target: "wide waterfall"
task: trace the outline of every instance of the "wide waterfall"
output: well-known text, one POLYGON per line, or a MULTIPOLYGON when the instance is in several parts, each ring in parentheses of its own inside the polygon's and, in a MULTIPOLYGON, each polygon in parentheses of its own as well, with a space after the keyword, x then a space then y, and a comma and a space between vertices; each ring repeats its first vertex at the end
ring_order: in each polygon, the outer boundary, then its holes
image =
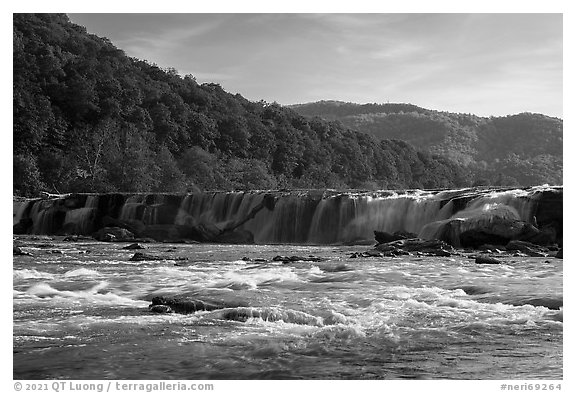
POLYGON ((250 232, 256 244, 286 243, 297 244, 341 244, 374 240, 374 231, 393 233, 399 231, 412 233, 424 238, 438 238, 446 223, 457 222, 461 231, 468 230, 481 221, 489 221, 496 217, 526 222, 537 227, 553 226, 558 239, 562 234, 562 187, 541 186, 521 189, 503 189, 469 188, 456 190, 358 191, 340 192, 331 190, 200 192, 188 194, 69 194, 57 198, 14 201, 14 233, 58 235, 71 234, 88 235, 105 226, 124 226, 130 228, 173 228, 185 238, 188 229, 201 227, 223 232, 228 228, 250 232), (266 203, 266 198, 273 199, 273 203, 266 203))

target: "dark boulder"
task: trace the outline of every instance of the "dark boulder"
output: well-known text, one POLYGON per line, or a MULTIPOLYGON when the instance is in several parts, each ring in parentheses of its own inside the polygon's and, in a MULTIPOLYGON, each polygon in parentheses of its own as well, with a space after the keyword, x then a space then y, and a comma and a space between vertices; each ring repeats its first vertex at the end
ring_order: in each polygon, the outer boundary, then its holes
POLYGON ((526 241, 537 245, 546 246, 554 244, 556 241, 558 236, 555 227, 550 225, 547 225, 539 229, 531 225, 527 225, 525 229, 530 229, 519 235, 514 240, 526 241))
POLYGON ((486 244, 479 246, 477 249, 480 251, 485 251, 491 253, 496 253, 500 254, 505 252, 505 246, 490 244, 486 244))
POLYGON ((272 260, 277 262, 279 261, 284 263, 285 264, 293 262, 300 262, 304 261, 309 262, 318 262, 326 260, 326 258, 316 257, 312 255, 308 256, 284 256, 278 255, 274 257, 273 256, 272 260))
POLYGON ((33 220, 30 218, 23 218, 19 220, 19 222, 13 225, 13 234, 27 234, 29 231, 33 226, 33 220))
POLYGON ((398 240, 417 238, 416 234, 404 231, 398 231, 391 234, 386 232, 380 231, 374 231, 375 239, 379 243, 386 243, 398 240))
POLYGON ((149 305, 149 309, 151 312, 160 313, 172 313, 173 311, 171 307, 166 305, 160 304, 156 304, 158 305, 149 305))
POLYGON ((211 311, 219 309, 234 307, 243 307, 248 306, 243 302, 232 302, 208 301, 186 297, 171 297, 160 296, 152 298, 152 304, 148 306, 150 310, 156 312, 169 312, 168 309, 174 312, 186 314, 201 311, 211 311), (159 306, 166 306, 164 307, 157 307, 159 306))
POLYGON ((554 239, 554 243, 562 244, 563 232, 563 191, 562 187, 557 189, 553 189, 542 191, 538 198, 537 205, 535 209, 534 216, 537 223, 540 228, 550 227, 554 228, 557 237, 554 239))
POLYGON ((144 249, 146 248, 138 243, 134 243, 132 244, 131 244, 122 248, 122 249, 127 250, 144 249))
POLYGON ((476 256, 475 259, 475 263, 478 264, 499 264, 502 262, 501 261, 495 258, 487 256, 476 256))
POLYGON ((511 240, 506 246, 507 251, 517 251, 528 256, 537 257, 544 257, 548 256, 548 249, 542 247, 529 242, 522 241, 518 240, 511 240))
POLYGON ((558 251, 555 256, 555 258, 562 259, 563 259, 563 248, 562 248, 559 250, 558 251))
POLYGON ((105 227, 94 233, 93 237, 97 240, 106 242, 123 241, 129 241, 134 239, 134 234, 128 230, 124 228, 114 227, 105 227))
POLYGON ((122 228, 126 229, 135 235, 140 237, 146 226, 142 221, 136 220, 124 220, 116 219, 112 217, 108 216, 104 216, 102 219, 102 225, 105 227, 115 227, 122 228))
POLYGON ((201 223, 195 226, 187 228, 187 234, 191 240, 196 240, 202 242, 212 242, 216 237, 220 235, 222 231, 216 225, 208 223, 201 223))
POLYGON ((419 251, 424 252, 431 250, 436 250, 440 249, 453 250, 452 246, 441 240, 436 239, 426 240, 418 238, 413 238, 411 239, 406 239, 390 242, 376 246, 376 249, 380 251, 389 251, 393 248, 399 248, 405 251, 411 252, 415 251, 419 251))
POLYGON ((154 255, 138 252, 137 251, 130 259, 130 261, 147 261, 164 260, 165 258, 161 256, 154 255))
POLYGON ((181 239, 180 233, 176 225, 170 224, 159 224, 157 225, 147 225, 141 233, 140 231, 140 236, 153 239, 160 242, 163 241, 175 241, 181 239))
POLYGON ((169 256, 168 258, 160 255, 146 254, 147 253, 136 252, 130 259, 130 261, 149 261, 170 260, 177 260, 184 261, 188 259, 184 257, 171 258, 169 256))
POLYGON ((24 256, 32 256, 32 254, 28 252, 24 251, 19 247, 17 246, 13 246, 13 255, 24 256))
POLYGON ((222 233, 215 237, 212 241, 217 243, 232 244, 254 244, 254 236, 250 231, 238 229, 222 233))
POLYGON ((422 255, 435 256, 441 256, 443 257, 453 255, 455 251, 452 246, 441 240, 434 239, 430 240, 426 240, 418 238, 411 238, 409 239, 403 239, 377 245, 375 248, 376 252, 381 252, 385 256, 391 256, 406 255, 412 253, 418 253, 422 255))

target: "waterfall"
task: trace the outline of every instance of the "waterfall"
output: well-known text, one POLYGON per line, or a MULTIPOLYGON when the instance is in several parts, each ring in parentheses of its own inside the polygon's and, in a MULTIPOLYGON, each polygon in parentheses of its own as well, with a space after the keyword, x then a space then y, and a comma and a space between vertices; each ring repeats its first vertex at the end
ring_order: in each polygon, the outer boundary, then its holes
POLYGON ((64 231, 69 233, 87 235, 95 231, 95 227, 94 229, 95 220, 98 209, 98 205, 99 199, 98 195, 88 195, 85 202, 84 207, 70 210, 67 211, 64 220, 63 227, 64 231))
POLYGON ((19 223, 22 218, 24 218, 25 212, 29 209, 33 202, 32 200, 16 200, 18 201, 13 201, 13 225, 15 225, 19 223))
POLYGON ((201 224, 222 230, 233 227, 251 232, 256 243, 335 244, 374 240, 374 231, 393 233, 399 231, 414 233, 425 239, 437 238, 446 224, 455 221, 461 222, 460 231, 497 217, 535 224, 555 225, 561 235, 562 187, 534 187, 524 189, 489 190, 485 189, 469 189, 432 191, 412 190, 403 191, 347 192, 303 190, 295 191, 200 192, 182 195, 162 194, 101 194, 73 194, 56 199, 40 199, 14 202, 13 224, 28 222, 27 233, 42 234, 62 234, 66 233, 89 234, 97 230, 105 223, 115 220, 137 222, 142 227, 167 226, 182 228, 193 228, 201 224), (273 198, 273 204, 264 208, 263 203, 266 195, 273 198), (554 211, 555 218, 549 218, 554 211), (108 216, 113 220, 103 220, 108 216))

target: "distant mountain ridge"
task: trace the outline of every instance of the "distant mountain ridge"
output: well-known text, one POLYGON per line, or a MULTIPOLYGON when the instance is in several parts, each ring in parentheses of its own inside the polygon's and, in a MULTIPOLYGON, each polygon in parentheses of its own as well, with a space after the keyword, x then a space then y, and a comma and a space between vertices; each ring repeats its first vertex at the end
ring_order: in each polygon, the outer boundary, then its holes
POLYGON ((563 136, 563 119, 532 113, 523 113, 501 117, 482 117, 470 114, 443 112, 422 108, 412 104, 397 103, 375 104, 361 104, 336 101, 320 101, 306 104, 289 105, 291 109, 306 117, 319 117, 325 120, 338 121, 348 128, 383 139, 394 139, 406 141, 418 149, 446 157, 471 170, 479 183, 485 182, 493 184, 514 179, 521 185, 544 183, 555 184, 562 184, 563 136))

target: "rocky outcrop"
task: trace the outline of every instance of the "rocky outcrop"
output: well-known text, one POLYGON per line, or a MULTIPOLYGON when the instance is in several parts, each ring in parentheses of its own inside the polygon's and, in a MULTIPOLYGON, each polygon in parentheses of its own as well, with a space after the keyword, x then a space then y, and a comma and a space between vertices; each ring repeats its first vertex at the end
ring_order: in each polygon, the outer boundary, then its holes
POLYGON ((562 246, 563 232, 563 189, 550 189, 548 190, 543 190, 539 195, 534 212, 534 216, 539 228, 549 228, 553 229, 556 235, 554 241, 562 246))

